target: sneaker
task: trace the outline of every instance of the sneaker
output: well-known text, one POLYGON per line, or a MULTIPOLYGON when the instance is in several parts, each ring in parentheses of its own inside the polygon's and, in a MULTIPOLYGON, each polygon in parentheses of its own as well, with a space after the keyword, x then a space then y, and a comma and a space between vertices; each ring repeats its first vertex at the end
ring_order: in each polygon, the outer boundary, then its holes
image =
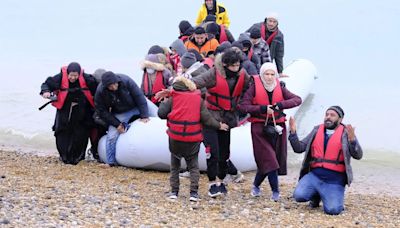
POLYGON ((254 186, 253 184, 251 191, 251 195, 254 197, 260 197, 261 195, 261 191, 260 187, 254 186))
POLYGON ((236 175, 231 175, 232 177, 233 182, 238 183, 239 183, 243 182, 244 178, 244 176, 239 170, 236 175))
POLYGON ((168 199, 172 200, 176 200, 178 197, 178 192, 170 192, 167 196, 168 199))
POLYGON ((219 192, 219 187, 215 184, 211 184, 209 188, 208 195, 211 197, 215 197, 221 194, 220 190, 219 192))
POLYGON ((274 202, 278 202, 280 198, 280 193, 278 192, 272 192, 271 200, 276 201, 274 202))
POLYGON ((186 178, 190 178, 190 172, 188 171, 184 171, 186 172, 179 173, 179 177, 186 178))
POLYGON ((219 192, 222 194, 227 194, 228 191, 225 184, 223 183, 221 183, 219 187, 219 192))
POLYGON ((192 202, 198 202, 199 200, 199 196, 197 192, 193 191, 191 192, 190 193, 190 199, 188 199, 192 202))

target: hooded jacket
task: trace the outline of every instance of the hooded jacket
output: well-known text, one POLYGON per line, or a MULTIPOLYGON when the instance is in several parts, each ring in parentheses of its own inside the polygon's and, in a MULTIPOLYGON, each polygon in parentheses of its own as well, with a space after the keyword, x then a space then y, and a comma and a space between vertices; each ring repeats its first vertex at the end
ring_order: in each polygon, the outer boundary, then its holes
MULTIPOLYGON (((215 59, 214 67, 202 74, 196 77, 192 78, 193 81, 198 89, 205 88, 210 89, 216 86, 216 69, 220 72, 222 77, 226 78, 226 73, 222 63, 222 54, 218 54, 215 59)), ((215 119, 221 122, 227 123, 231 128, 236 127, 237 125, 238 116, 236 111, 212 110, 210 112, 215 119)), ((242 96, 249 86, 251 81, 251 77, 245 71, 245 77, 244 86, 242 92, 242 96)), ((228 78, 227 80, 230 90, 233 91, 239 77, 234 78, 228 78)))
MULTIPOLYGON (((228 13, 225 7, 221 4, 216 2, 216 0, 214 0, 214 6, 216 18, 216 23, 220 25, 222 24, 225 25, 226 28, 229 28, 230 24, 230 19, 229 21, 228 13)), ((205 3, 203 3, 198 13, 198 15, 196 21, 196 26, 198 26, 204 21, 208 14, 207 7, 205 3)))
POLYGON ((130 110, 134 108, 138 108, 140 112, 140 117, 145 118, 149 117, 147 103, 146 99, 141 89, 137 85, 129 76, 121 74, 117 74, 118 82, 118 90, 114 92, 107 89, 107 87, 101 83, 98 85, 95 96, 95 105, 96 109, 100 116, 107 124, 117 127, 121 122, 113 115, 115 114, 122 113, 130 110))
MULTIPOLYGON (((276 36, 274 38, 269 46, 271 62, 275 62, 278 70, 278 73, 282 73, 283 69, 284 46, 284 36, 282 32, 277 27, 278 32, 276 36)), ((262 24, 266 22, 266 18, 264 22, 263 22, 257 23, 250 27, 246 32, 249 32, 253 27, 260 28, 261 28, 262 24)), ((269 32, 267 28, 265 36, 267 40, 269 36, 269 32)))

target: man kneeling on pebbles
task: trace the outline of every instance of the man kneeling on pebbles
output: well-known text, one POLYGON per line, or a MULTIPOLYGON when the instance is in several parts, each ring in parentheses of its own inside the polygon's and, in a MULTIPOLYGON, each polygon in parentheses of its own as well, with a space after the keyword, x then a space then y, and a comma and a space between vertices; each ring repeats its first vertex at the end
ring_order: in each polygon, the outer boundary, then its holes
POLYGON ((306 152, 300 174, 300 179, 293 195, 294 199, 298 202, 305 202, 310 201, 310 207, 314 208, 319 206, 321 200, 322 200, 325 213, 332 215, 339 215, 344 209, 344 200, 345 184, 350 185, 353 178, 352 169, 350 163, 351 157, 360 160, 364 154, 356 137, 354 128, 350 125, 341 124, 345 113, 340 106, 331 106, 325 113, 324 123, 315 127, 307 137, 300 141, 296 133, 296 124, 294 119, 290 118, 289 124, 290 128, 289 140, 294 151, 298 153, 306 152))

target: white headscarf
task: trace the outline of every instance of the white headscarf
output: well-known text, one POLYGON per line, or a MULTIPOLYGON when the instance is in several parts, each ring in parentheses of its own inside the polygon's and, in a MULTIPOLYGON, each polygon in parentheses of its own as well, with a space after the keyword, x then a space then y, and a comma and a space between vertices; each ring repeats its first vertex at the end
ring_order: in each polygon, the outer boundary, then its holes
POLYGON ((275 88, 277 84, 275 79, 272 84, 267 84, 265 80, 263 75, 267 70, 271 70, 274 71, 275 75, 276 78, 278 74, 277 69, 275 64, 270 62, 267 62, 263 64, 260 69, 260 77, 264 87, 268 92, 272 92, 275 88))

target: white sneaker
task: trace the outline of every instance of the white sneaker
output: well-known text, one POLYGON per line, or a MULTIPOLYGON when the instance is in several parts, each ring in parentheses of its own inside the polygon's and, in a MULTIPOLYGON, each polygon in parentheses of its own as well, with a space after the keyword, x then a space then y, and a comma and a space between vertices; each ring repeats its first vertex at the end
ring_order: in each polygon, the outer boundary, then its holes
POLYGON ((239 170, 236 175, 231 175, 231 177, 233 181, 233 182, 238 183, 240 183, 244 181, 244 176, 239 170))
POLYGON ((179 173, 179 177, 188 178, 190 178, 190 172, 188 171, 186 171, 182 173, 179 173))
POLYGON ((170 192, 167 196, 168 199, 171 200, 176 200, 178 197, 178 193, 176 192, 170 192))

